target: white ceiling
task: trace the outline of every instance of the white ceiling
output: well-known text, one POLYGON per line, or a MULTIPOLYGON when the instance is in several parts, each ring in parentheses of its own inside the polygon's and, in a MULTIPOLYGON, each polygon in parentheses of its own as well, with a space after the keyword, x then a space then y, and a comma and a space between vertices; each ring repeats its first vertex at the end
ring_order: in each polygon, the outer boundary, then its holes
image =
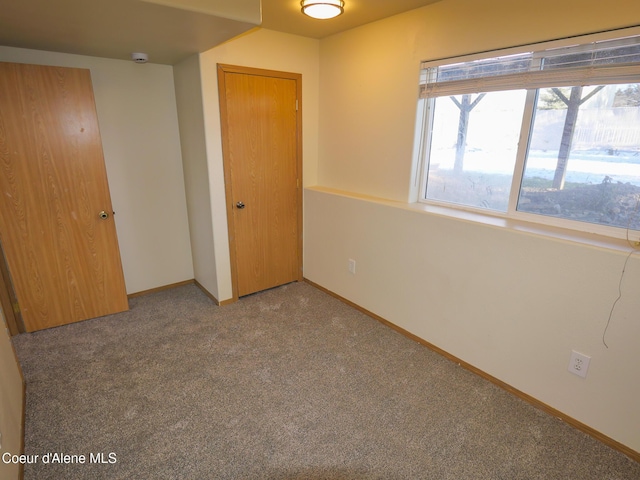
POLYGON ((442 0, 345 0, 344 14, 333 19, 325 20, 313 19, 302 14, 300 10, 300 0, 262 0, 263 12, 263 20, 262 27, 273 30, 315 38, 321 38, 354 28, 374 21, 437 2, 442 0))
POLYGON ((0 0, 0 45, 129 60, 131 52, 146 52, 153 63, 173 64, 195 53, 205 51, 259 25, 268 29, 315 38, 321 38, 380 19, 443 0, 345 0, 345 13, 339 17, 324 21, 312 19, 300 14, 300 0, 203 0, 0 0))

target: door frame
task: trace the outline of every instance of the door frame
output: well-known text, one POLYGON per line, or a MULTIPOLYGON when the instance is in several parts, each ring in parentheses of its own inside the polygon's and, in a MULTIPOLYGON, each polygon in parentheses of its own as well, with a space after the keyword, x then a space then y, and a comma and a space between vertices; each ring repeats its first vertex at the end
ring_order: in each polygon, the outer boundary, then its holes
POLYGON ((228 233, 232 288, 232 302, 239 300, 237 283, 238 278, 236 250, 235 245, 235 228, 233 212, 233 197, 229 156, 230 150, 228 138, 226 90, 225 74, 230 73, 287 79, 295 80, 297 101, 296 118, 296 161, 298 174, 297 183, 297 222, 298 256, 297 260, 298 268, 298 281, 302 281, 303 277, 302 267, 303 251, 302 224, 303 220, 302 207, 302 74, 224 64, 217 64, 218 92, 220 111, 222 148, 228 233))
POLYGON ((19 307, 6 261, 0 241, 0 304, 4 313, 4 317, 11 337, 26 332, 21 316, 19 307))

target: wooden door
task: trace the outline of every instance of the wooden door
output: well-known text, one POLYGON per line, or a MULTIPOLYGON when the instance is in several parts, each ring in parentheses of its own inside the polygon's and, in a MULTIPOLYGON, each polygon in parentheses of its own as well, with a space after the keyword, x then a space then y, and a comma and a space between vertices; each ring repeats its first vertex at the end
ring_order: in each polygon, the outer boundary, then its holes
POLYGON ((301 75, 287 73, 219 65, 218 72, 222 124, 223 146, 234 298, 302 279, 301 260, 301 112, 300 107, 301 75))
POLYGON ((6 63, 0 63, 0 237, 25 327, 28 332, 96 317, 129 309, 128 305, 97 119, 89 70, 6 63), (108 214, 106 219, 100 219, 99 212, 108 214))

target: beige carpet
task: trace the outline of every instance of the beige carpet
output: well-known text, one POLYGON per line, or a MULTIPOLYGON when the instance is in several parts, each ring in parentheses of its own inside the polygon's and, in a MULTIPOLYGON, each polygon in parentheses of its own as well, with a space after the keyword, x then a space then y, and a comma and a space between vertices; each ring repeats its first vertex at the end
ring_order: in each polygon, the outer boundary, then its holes
POLYGON ((193 285, 133 299, 128 312, 14 338, 27 383, 26 454, 51 453, 87 456, 84 464, 37 463, 25 466, 25 479, 506 479, 640 479, 640 465, 626 457, 307 284, 301 282, 253 295, 229 306, 217 307, 193 285), (99 458, 107 463, 91 463, 91 454, 104 454, 99 458))

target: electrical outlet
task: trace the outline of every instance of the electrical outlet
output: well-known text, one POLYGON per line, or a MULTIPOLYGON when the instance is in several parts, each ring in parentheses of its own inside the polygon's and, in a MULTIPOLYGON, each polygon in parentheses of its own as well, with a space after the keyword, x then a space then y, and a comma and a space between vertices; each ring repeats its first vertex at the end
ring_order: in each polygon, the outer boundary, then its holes
POLYGON ((587 373, 591 357, 588 356, 573 350, 571 354, 570 359, 568 370, 573 373, 581 377, 586 378, 587 373))
POLYGON ((355 274, 356 272, 356 261, 352 259, 349 259, 348 262, 348 270, 351 274, 355 274))

